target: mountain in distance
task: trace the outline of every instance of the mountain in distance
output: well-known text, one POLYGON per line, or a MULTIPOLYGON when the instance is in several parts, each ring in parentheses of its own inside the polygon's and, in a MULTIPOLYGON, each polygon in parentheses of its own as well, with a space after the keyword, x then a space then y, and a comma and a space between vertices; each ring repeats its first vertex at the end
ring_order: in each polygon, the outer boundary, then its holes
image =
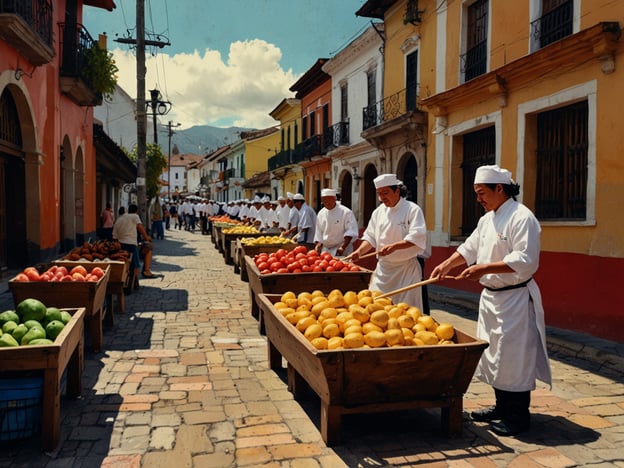
MULTIPOLYGON (((240 132, 252 130, 248 128, 235 127, 223 128, 206 125, 199 125, 184 129, 178 129, 172 128, 173 134, 171 137, 171 147, 173 152, 174 145, 177 146, 179 153, 184 154, 190 154, 205 155, 223 146, 234 143, 240 139, 240 132)), ((168 155, 168 136, 159 140, 164 155, 168 155)), ((163 126, 165 136, 169 130, 163 126)))

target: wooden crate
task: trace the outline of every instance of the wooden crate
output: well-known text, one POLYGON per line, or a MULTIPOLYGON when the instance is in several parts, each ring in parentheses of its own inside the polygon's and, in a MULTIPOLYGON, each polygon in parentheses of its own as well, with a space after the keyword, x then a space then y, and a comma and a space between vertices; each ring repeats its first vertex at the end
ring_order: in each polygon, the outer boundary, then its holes
MULTIPOLYGON (((88 272, 99 265, 105 272, 104 276, 97 282, 47 282, 43 281, 33 282, 18 282, 12 279, 8 282, 15 305, 27 298, 34 298, 39 300, 49 307, 68 308, 85 308, 86 317, 88 324, 91 347, 94 352, 98 352, 102 350, 103 337, 102 324, 105 312, 104 306, 108 281, 110 274, 110 267, 104 268, 99 264, 83 265, 88 272)), ((44 265, 43 270, 48 268, 44 265)))
POLYGON ((42 422, 42 446, 45 451, 53 451, 60 441, 60 417, 61 377, 67 367, 67 374, 66 392, 68 397, 76 398, 80 396, 82 391, 82 372, 84 365, 84 320, 86 313, 85 308, 66 309, 73 317, 65 326, 53 344, 0 348, 0 377, 2 372, 11 372, 43 371, 42 422))
POLYGON ((311 388, 321 399, 321 436, 328 446, 341 443, 341 415, 404 410, 418 408, 441 408, 442 431, 449 436, 459 436, 462 430, 463 395, 467 390, 481 355, 488 344, 456 329, 456 345, 418 346, 325 350, 321 351, 314 348, 308 340, 274 308, 273 304, 280 300, 280 295, 270 295, 260 294, 259 301, 264 316, 268 349, 269 366, 274 370, 282 368, 282 357, 288 362, 288 384, 296 399, 304 388, 311 388))
POLYGON ((222 253, 226 264, 233 265, 234 263, 233 254, 232 243, 233 241, 235 246, 237 239, 245 237, 247 238, 252 237, 260 237, 266 235, 260 232, 256 233, 224 233, 222 229, 221 234, 221 243, 223 247, 222 253))
POLYGON ((116 297, 118 306, 120 312, 125 312, 125 298, 124 289, 127 283, 132 259, 132 254, 131 253, 126 261, 106 259, 92 262, 86 261, 73 261, 62 259, 54 261, 53 264, 65 266, 69 270, 77 265, 93 264, 102 268, 106 266, 110 266, 110 273, 106 289, 107 299, 107 308, 105 318, 109 324, 113 324, 114 320, 114 297, 116 297))
POLYGON ((296 293, 307 291, 319 290, 325 293, 330 293, 334 288, 343 291, 352 290, 357 292, 368 287, 372 271, 364 269, 356 272, 324 272, 286 273, 282 274, 272 273, 262 275, 251 257, 246 255, 245 259, 249 282, 250 299, 252 316, 258 320, 260 333, 265 332, 261 310, 258 304, 258 294, 282 294, 288 291, 292 291, 296 293))
POLYGON ((246 255, 252 258, 259 253, 271 253, 283 248, 288 251, 293 250, 298 245, 297 243, 275 244, 249 245, 245 245, 241 243, 241 239, 237 239, 237 244, 234 257, 235 257, 235 263, 239 265, 239 269, 241 280, 248 282, 248 276, 245 259, 244 259, 246 255))

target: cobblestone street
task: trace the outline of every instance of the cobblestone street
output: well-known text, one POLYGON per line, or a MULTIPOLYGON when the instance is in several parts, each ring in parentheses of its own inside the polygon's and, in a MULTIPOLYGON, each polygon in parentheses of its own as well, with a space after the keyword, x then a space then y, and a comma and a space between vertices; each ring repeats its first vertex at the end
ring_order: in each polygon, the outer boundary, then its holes
MULTIPOLYGON (((553 334, 549 346, 554 382, 552 390, 542 385, 532 394, 532 430, 515 438, 498 437, 488 430, 487 424, 471 422, 467 412, 493 402, 492 388, 473 379, 464 399, 463 436, 449 439, 440 435, 440 413, 437 409, 349 416, 343 417, 343 445, 327 447, 319 434, 320 404, 313 394, 298 403, 287 389, 286 370, 276 373, 268 368, 266 342, 250 312, 248 284, 242 281, 214 247, 209 236, 183 231, 167 231, 165 240, 155 241, 152 271, 161 276, 142 280, 139 289, 126 297, 126 313, 116 313, 114 326, 105 328, 103 352, 95 354, 86 347, 82 399, 61 399, 61 441, 56 451, 42 454, 36 439, 3 445, 0 454, 0 467, 211 467, 260 466, 288 468, 329 467, 505 467, 624 466, 624 384, 621 345, 587 348, 553 334)), ((445 290, 431 288, 433 318, 447 322, 472 335, 476 330, 476 313, 444 300, 445 290)), ((12 299, 3 282, 0 309, 12 308, 12 299)))

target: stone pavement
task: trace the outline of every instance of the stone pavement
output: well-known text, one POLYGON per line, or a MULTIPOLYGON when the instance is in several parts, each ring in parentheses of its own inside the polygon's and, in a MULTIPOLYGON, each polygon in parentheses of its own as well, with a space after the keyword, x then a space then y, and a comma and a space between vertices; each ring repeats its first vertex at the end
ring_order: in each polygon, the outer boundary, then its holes
MULTIPOLYGON (((488 431, 486 424, 472 422, 466 414, 461 438, 441 437, 439 410, 411 410, 406 412, 344 416, 342 446, 326 447, 319 434, 320 406, 314 394, 298 403, 287 390, 286 371, 275 372, 268 368, 266 343, 250 313, 248 287, 214 248, 208 236, 182 231, 167 231, 165 240, 155 241, 153 270, 161 277, 141 280, 141 289, 126 297, 126 314, 116 314, 114 327, 106 328, 103 353, 86 352, 82 399, 61 399, 61 443, 53 453, 41 453, 36 439, 0 445, 0 467, 228 467, 259 466, 289 468, 328 467, 521 467, 624 466, 624 450, 618 445, 624 442, 624 368, 619 360, 621 345, 597 341, 587 346, 580 335, 566 334, 548 340, 554 380, 552 390, 540 383, 532 395, 532 431, 515 438, 499 437, 488 431)), ((475 331, 475 314, 466 297, 431 287, 432 315, 440 321, 449 321, 471 335, 475 331)), ((473 379, 464 399, 465 412, 493 403, 491 388, 473 379)), ((0 294, 0 309, 12 308, 10 293, 0 294)), ((0 285, 0 292, 6 291, 6 282, 0 285)))

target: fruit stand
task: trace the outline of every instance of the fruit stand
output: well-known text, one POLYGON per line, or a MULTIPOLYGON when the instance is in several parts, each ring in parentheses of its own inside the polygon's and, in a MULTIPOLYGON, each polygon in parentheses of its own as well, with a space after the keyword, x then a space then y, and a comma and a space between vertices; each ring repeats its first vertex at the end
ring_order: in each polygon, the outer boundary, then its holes
MULTIPOLYGON (((83 265, 88 272, 99 266, 104 270, 104 275, 96 282, 57 282, 39 281, 21 282, 13 278, 8 282, 15 305, 27 298, 36 298, 50 307, 67 308, 77 308, 84 307, 86 319, 88 323, 90 342, 93 352, 101 352, 103 341, 103 335, 102 324, 105 314, 104 306, 111 267, 102 268, 100 263, 92 263, 83 265)), ((42 271, 48 268, 44 265, 42 271)))
MULTIPOLYGON (((105 319, 109 324, 113 324, 114 320, 114 296, 116 296, 117 305, 120 312, 125 312, 125 298, 124 289, 128 280, 128 276, 132 258, 132 254, 125 260, 114 260, 106 259, 99 261, 94 261, 93 264, 102 267, 110 266, 110 273, 106 287, 107 301, 107 310, 105 315, 105 319)), ((70 261, 62 259, 52 262, 57 265, 63 265, 70 269, 77 265, 81 265, 90 264, 90 262, 78 261, 70 261)))
POLYGON ((246 269, 248 274, 251 308, 252 316, 258 320, 260 332, 264 333, 264 324, 258 298, 260 294, 279 294, 289 291, 298 292, 317 289, 327 293, 334 289, 349 290, 357 291, 368 288, 372 271, 360 268, 360 271, 334 272, 279 273, 261 274, 252 257, 245 256, 246 269))
POLYGON ((288 385, 295 398, 301 395, 304 386, 309 386, 321 399, 320 431, 323 439, 328 446, 341 443, 341 415, 405 410, 419 408, 441 408, 442 431, 450 436, 458 436, 462 430, 463 396, 469 385, 481 355, 488 344, 456 329, 456 344, 451 345, 321 350, 316 349, 273 305, 280 300, 280 295, 259 294, 258 299, 264 318, 268 348, 268 358, 271 369, 281 369, 283 357, 288 362, 288 385))
POLYGON ((235 264, 239 265, 241 280, 247 282, 248 280, 248 276, 245 259, 245 256, 254 257, 254 255, 264 252, 268 253, 276 251, 280 249, 291 250, 295 248, 298 244, 294 243, 272 244, 250 245, 244 245, 241 241, 241 239, 237 239, 234 257, 235 264))
POLYGON ((237 239, 245 237, 246 238, 260 237, 264 235, 263 233, 259 232, 238 232, 228 233, 221 229, 221 243, 223 247, 222 253, 226 264, 230 265, 234 265, 234 259, 233 254, 237 239))
MULTIPOLYGON (((0 348, 0 378, 7 373, 11 374, 34 371, 39 371, 43 373, 43 389, 41 403, 42 407, 41 420, 42 444, 44 450, 49 451, 54 450, 60 441, 60 412, 61 378, 67 368, 67 381, 66 388, 67 396, 74 398, 80 396, 82 391, 82 372, 84 364, 84 319, 86 312, 84 308, 65 309, 73 316, 56 338, 53 344, 0 348)), ((24 410, 16 405, 14 411, 24 410)))

